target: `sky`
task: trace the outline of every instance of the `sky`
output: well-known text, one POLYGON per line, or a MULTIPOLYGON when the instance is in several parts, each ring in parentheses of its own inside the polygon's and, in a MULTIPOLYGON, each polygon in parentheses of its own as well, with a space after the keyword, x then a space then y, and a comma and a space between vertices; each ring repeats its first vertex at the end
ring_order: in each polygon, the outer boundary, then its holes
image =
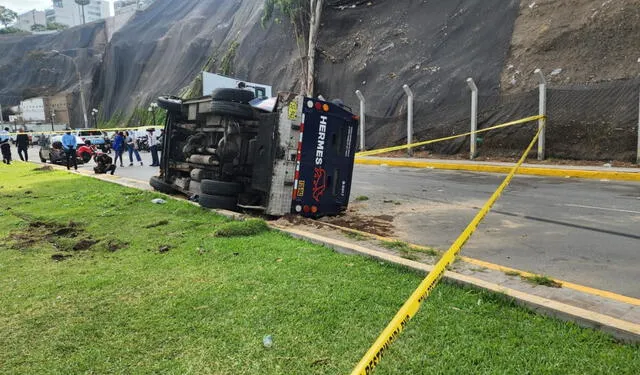
MULTIPOLYGON (((0 5, 4 6, 20 14, 24 13, 33 9, 42 10, 52 7, 52 0, 0 0, 0 5)), ((111 2, 111 0, 107 0, 111 2)))

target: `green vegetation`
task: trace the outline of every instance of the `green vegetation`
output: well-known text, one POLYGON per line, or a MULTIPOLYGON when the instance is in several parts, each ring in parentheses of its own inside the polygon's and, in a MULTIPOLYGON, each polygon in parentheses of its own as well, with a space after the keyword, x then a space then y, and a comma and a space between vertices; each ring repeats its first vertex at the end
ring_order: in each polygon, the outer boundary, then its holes
POLYGON ((366 236, 359 233, 347 231, 342 231, 343 234, 347 237, 353 239, 357 241, 364 241, 368 239, 366 236))
POLYGON ((368 201, 369 199, 369 197, 367 196, 359 196, 354 200, 359 201, 368 201))
POLYGON ((517 271, 513 271, 509 270, 511 271, 504 271, 505 275, 510 276, 521 276, 521 273, 517 271))
POLYGON ((18 15, 15 11, 9 9, 4 6, 0 5, 0 22, 4 27, 4 29, 8 29, 10 24, 11 24, 17 19, 18 15))
POLYGON ((410 244, 400 241, 380 241, 380 245, 384 247, 398 252, 401 257, 412 260, 420 260, 416 253, 421 253, 430 256, 437 256, 441 254, 438 251, 432 248, 424 248, 411 246, 410 244))
POLYGON ((55 22, 49 22, 51 23, 47 23, 46 28, 48 30, 64 30, 68 28, 68 26, 66 25, 55 22))
POLYGON ((265 221, 260 219, 250 219, 242 221, 233 221, 223 224, 214 231, 214 237, 227 237, 250 236, 259 234, 268 231, 269 228, 265 221))
POLYGON ((239 43, 236 41, 232 41, 227 51, 223 57, 221 62, 220 69, 220 74, 228 76, 231 76, 235 74, 234 64, 237 50, 239 43))
POLYGON ((37 32, 46 31, 47 29, 48 28, 44 25, 40 24, 35 24, 30 27, 31 31, 37 32))
MULTIPOLYGON (((158 194, 130 189, 73 174, 42 169, 18 161, 9 166, 0 163, 0 350, 1 373, 13 374, 208 374, 348 374, 423 277, 410 270, 357 256, 348 256, 271 231, 243 237, 216 237, 212 234, 229 220, 183 201, 169 200, 163 206, 150 203, 158 194), (265 348, 261 341, 265 335, 273 335, 273 347, 265 348)), ((425 373, 640 374, 640 347, 615 343, 608 335, 538 315, 515 305, 504 296, 440 284, 384 357, 375 374, 421 374, 425 373)))
POLYGON ((532 284, 556 288, 561 288, 562 284, 546 276, 540 275, 532 275, 530 276, 521 276, 522 279, 532 284))

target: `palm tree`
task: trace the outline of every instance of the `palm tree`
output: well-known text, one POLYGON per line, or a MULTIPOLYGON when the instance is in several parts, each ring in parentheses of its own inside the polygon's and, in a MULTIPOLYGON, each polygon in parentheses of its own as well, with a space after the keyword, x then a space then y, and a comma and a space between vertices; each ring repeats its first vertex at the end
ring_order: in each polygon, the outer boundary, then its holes
POLYGON ((75 3, 81 6, 82 8, 82 16, 83 24, 85 24, 85 14, 84 9, 85 5, 86 5, 90 4, 90 0, 75 0, 75 3))

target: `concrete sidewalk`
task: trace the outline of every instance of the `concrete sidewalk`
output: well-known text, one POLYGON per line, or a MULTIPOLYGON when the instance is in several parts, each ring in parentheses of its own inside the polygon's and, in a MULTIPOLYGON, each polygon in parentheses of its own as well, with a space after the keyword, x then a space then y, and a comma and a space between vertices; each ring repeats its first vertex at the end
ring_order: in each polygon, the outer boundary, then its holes
MULTIPOLYGON (((516 163, 457 160, 412 158, 376 157, 356 157, 356 164, 417 168, 427 168, 451 170, 459 170, 490 173, 509 173, 516 163)), ((605 180, 630 181, 640 181, 640 168, 619 168, 599 166, 574 166, 547 164, 531 164, 525 163, 520 167, 518 174, 568 178, 583 178, 605 180)))

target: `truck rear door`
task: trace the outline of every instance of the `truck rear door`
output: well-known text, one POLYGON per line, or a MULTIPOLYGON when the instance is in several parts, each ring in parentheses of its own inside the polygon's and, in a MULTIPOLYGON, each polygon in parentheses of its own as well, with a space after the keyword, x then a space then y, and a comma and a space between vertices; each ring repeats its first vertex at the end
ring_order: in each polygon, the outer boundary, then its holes
POLYGON ((349 201, 357 139, 358 118, 340 105, 306 97, 303 101, 301 132, 298 148, 297 163, 293 195, 292 212, 311 217, 315 217, 338 214, 346 209, 349 201))

